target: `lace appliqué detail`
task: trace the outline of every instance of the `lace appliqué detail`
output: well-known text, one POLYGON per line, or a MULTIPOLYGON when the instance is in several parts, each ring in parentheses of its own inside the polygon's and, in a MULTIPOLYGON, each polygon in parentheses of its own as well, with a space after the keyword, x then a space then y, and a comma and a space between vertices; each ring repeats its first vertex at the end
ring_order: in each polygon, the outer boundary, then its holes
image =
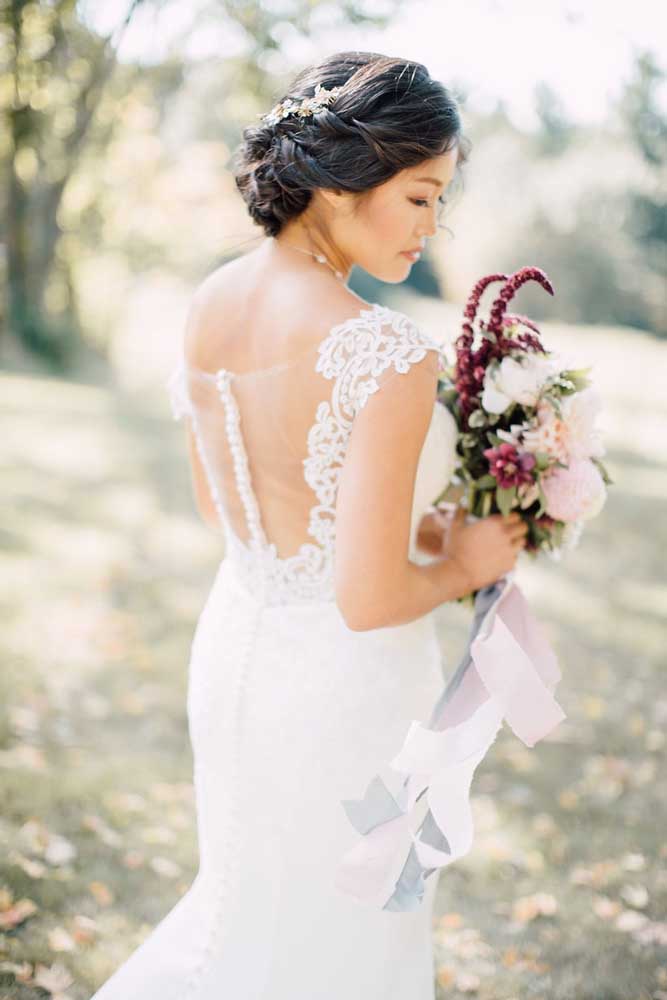
POLYGON ((308 456, 304 461, 304 477, 319 501, 311 510, 308 530, 323 551, 323 587, 333 600, 333 582, 332 577, 335 537, 335 504, 339 478, 354 417, 365 404, 371 393, 379 388, 378 376, 392 364, 396 372, 407 372, 412 364, 423 359, 429 349, 443 353, 439 345, 403 314, 377 304, 356 317, 333 328, 319 347, 316 371, 334 381, 331 400, 323 400, 317 408, 315 421, 308 435, 308 456))

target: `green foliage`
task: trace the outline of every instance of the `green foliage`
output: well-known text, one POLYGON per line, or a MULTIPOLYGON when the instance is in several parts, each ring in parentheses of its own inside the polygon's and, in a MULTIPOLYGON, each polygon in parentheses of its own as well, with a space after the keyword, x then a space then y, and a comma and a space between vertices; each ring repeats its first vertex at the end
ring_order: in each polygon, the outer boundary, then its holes
POLYGON ((496 486, 495 497, 496 503, 500 511, 504 516, 508 515, 516 498, 516 486, 506 487, 496 486))
POLYGON ((562 154, 568 149, 576 131, 574 126, 568 119, 562 102, 557 92, 543 80, 536 85, 534 94, 535 102, 535 108, 540 125, 534 142, 539 156, 557 156, 562 154))

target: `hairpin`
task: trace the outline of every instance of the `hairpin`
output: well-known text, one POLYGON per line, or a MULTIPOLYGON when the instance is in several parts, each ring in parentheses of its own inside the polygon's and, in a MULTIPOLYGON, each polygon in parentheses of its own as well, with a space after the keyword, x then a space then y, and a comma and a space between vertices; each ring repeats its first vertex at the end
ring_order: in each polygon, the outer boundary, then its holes
POLYGON ((328 90, 320 84, 317 84, 314 95, 300 100, 288 98, 278 103, 267 113, 257 115, 269 124, 275 124, 292 113, 301 117, 305 117, 316 113, 326 106, 335 98, 342 88, 338 86, 328 90))

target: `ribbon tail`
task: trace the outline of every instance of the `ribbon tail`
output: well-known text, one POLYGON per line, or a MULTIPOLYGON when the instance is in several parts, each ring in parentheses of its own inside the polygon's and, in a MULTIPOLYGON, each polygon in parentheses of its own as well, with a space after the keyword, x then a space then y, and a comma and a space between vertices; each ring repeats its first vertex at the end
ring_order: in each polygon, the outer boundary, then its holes
POLYGON ((423 897, 425 877, 469 853, 474 834, 469 792, 476 767, 483 760, 505 720, 516 735, 528 746, 533 746, 566 717, 552 693, 561 676, 555 655, 518 586, 509 575, 476 593, 474 617, 461 661, 434 707, 428 726, 414 719, 398 754, 389 763, 403 778, 396 795, 378 775, 369 785, 363 800, 343 802, 350 820, 363 837, 344 857, 337 873, 337 887, 361 900, 391 911, 417 909, 423 897), (426 809, 420 824, 414 824, 417 809, 426 809))

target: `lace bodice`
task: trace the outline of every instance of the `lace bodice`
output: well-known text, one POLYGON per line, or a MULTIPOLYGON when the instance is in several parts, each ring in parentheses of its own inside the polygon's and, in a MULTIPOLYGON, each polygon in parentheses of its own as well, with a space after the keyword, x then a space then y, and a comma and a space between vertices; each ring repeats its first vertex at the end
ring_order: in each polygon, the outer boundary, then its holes
MULTIPOLYGON (((335 509, 337 486, 354 418, 381 386, 384 372, 405 373, 430 350, 442 355, 441 347, 404 314, 376 303, 331 329, 315 347, 292 361, 252 372, 236 373, 223 368, 208 373, 181 360, 167 381, 174 419, 188 418, 225 539, 225 554, 249 590, 270 604, 279 604, 334 600, 333 566, 336 528, 335 509)), ((449 411, 434 400, 433 416, 421 452, 413 495, 410 559, 424 561, 413 544, 417 525, 425 510, 449 481, 455 464, 455 426, 449 411)))

